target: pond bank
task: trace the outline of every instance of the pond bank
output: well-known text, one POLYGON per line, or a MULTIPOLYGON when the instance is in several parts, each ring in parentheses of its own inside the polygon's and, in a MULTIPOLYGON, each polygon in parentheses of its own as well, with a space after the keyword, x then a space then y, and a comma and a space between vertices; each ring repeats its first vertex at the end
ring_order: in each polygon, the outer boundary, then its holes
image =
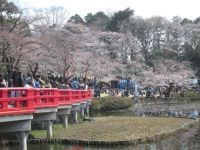
POLYGON ((129 108, 129 111, 133 113, 134 115, 138 116, 142 115, 151 116, 170 117, 170 116, 175 117, 184 117, 195 118, 199 117, 200 111, 200 102, 194 102, 190 103, 184 102, 172 103, 168 103, 162 102, 164 103, 159 102, 161 103, 138 103, 129 108))

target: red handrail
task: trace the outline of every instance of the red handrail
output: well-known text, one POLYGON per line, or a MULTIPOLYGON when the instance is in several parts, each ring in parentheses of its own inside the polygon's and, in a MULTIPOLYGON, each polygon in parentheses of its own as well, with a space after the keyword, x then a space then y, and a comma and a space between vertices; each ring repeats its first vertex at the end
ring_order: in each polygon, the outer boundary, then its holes
POLYGON ((52 107, 57 107, 58 105, 58 89, 53 89, 55 88, 49 89, 42 88, 40 89, 34 89, 34 104, 35 108, 39 108, 52 107))
POLYGON ((27 114, 34 113, 35 109, 42 108, 47 108, 51 107, 55 108, 59 106, 67 105, 71 105, 75 103, 79 103, 85 101, 86 101, 92 98, 92 91, 90 90, 75 90, 67 89, 47 88, 35 88, 37 89, 29 88, 0 88, 0 116, 10 115, 27 114))

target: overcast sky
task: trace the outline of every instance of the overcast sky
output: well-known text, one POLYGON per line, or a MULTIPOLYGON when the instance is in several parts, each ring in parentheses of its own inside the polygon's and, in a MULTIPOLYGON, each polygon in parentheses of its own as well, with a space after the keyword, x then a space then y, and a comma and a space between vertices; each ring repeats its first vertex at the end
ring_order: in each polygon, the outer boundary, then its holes
POLYGON ((200 10, 199 8, 200 4, 200 0, 14 0, 23 8, 42 8, 54 6, 61 6, 66 8, 70 14, 70 16, 74 15, 76 13, 82 16, 86 16, 85 15, 90 12, 94 13, 98 11, 103 11, 106 13, 111 13, 114 11, 122 10, 128 7, 134 10, 136 16, 149 17, 157 15, 165 17, 169 19, 170 19, 174 16, 180 16, 181 18, 185 18, 194 19, 198 17, 200 17, 200 10))

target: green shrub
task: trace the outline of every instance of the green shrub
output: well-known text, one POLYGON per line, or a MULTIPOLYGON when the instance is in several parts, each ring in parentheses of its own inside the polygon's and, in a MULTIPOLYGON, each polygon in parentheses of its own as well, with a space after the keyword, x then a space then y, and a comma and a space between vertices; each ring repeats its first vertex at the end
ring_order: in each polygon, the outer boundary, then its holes
POLYGON ((94 98, 92 101, 91 108, 91 113, 101 112, 117 110, 121 110, 129 108, 132 104, 133 102, 130 98, 120 97, 111 96, 107 96, 107 97, 94 98))

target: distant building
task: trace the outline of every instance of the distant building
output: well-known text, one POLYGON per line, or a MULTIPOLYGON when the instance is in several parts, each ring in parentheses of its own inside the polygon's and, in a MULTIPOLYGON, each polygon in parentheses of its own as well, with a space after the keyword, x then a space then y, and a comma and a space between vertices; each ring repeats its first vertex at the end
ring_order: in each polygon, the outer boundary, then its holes
POLYGON ((189 85, 197 85, 198 83, 198 79, 196 78, 191 78, 193 79, 189 79, 188 82, 189 85))

